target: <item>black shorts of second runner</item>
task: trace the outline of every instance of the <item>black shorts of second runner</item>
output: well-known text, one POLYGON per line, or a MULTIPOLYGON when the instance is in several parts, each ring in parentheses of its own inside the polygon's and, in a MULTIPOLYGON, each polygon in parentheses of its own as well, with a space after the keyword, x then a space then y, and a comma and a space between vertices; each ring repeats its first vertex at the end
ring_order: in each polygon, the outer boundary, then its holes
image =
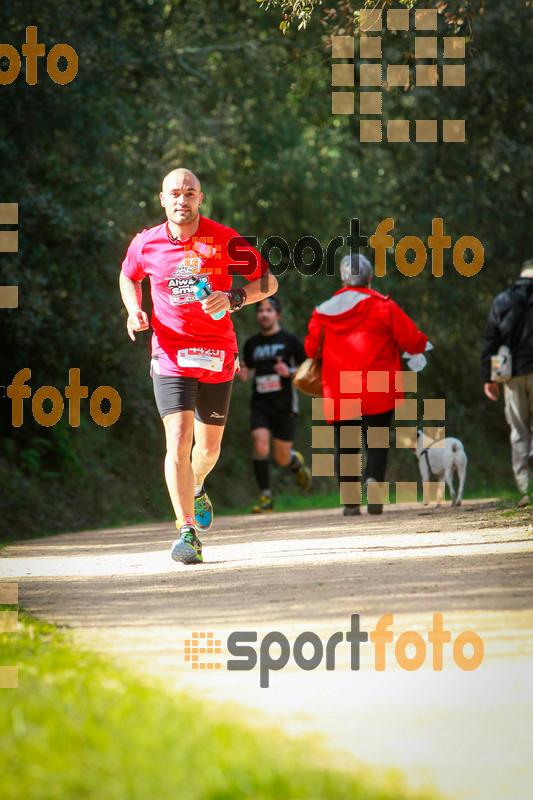
POLYGON ((256 403, 252 403, 251 408, 251 430, 259 428, 266 428, 270 430, 274 438, 284 441, 293 441, 296 427, 297 414, 291 411, 283 412, 265 405, 256 403))
POLYGON ((217 383, 202 383, 196 378, 181 376, 162 376, 153 372, 154 393, 158 410, 162 418, 169 414, 187 410, 194 410, 196 419, 208 425, 222 426, 226 424, 233 384, 233 380, 217 383))

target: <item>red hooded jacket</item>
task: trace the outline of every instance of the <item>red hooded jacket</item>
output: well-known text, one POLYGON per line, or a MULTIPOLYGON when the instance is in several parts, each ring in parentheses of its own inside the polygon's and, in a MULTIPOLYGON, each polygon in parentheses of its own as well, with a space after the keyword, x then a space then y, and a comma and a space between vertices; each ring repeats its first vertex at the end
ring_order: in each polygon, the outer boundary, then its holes
POLYGON ((324 403, 324 411, 327 421, 349 419, 362 415, 382 413, 402 404, 403 390, 402 372, 401 349, 415 355, 424 351, 428 337, 417 329, 413 321, 388 297, 368 288, 344 287, 315 309, 309 323, 309 333, 305 340, 305 349, 308 357, 322 356, 324 397, 332 399, 324 403), (320 349, 322 329, 325 337, 320 349))

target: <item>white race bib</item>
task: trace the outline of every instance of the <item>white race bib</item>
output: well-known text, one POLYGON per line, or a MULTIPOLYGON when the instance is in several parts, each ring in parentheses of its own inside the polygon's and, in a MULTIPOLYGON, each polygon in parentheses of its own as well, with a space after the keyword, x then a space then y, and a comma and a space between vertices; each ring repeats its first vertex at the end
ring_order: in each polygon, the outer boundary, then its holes
POLYGON ((218 350, 199 348, 188 348, 177 352, 177 364, 181 367, 201 369, 205 369, 216 372, 222 372, 224 362, 225 354, 224 350, 218 350))
POLYGON ((262 394, 281 390, 281 377, 277 374, 272 374, 270 375, 256 376, 256 389, 258 393, 262 394))

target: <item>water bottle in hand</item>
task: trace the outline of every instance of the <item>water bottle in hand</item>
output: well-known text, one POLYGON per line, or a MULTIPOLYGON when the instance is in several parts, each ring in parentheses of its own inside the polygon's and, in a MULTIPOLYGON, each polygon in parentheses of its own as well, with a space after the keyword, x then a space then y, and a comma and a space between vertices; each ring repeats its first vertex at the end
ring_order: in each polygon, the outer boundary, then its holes
MULTIPOLYGON (((191 289, 197 300, 202 301, 204 300, 212 293, 205 281, 197 277, 195 277, 191 285, 191 289)), ((226 312, 224 311, 218 311, 209 315, 215 320, 220 320, 225 316, 226 312)))

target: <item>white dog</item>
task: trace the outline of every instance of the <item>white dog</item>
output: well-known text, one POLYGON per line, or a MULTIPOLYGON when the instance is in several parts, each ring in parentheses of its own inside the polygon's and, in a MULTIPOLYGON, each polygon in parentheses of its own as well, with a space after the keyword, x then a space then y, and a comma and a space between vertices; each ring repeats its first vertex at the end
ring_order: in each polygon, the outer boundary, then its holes
POLYGON ((452 501, 452 507, 461 505, 466 474, 467 460, 463 445, 460 440, 448 436, 441 442, 434 442, 428 447, 424 447, 424 437, 423 430, 418 430, 417 437, 416 453, 419 463, 419 467, 423 483, 423 489, 424 505, 429 503, 429 481, 432 476, 439 481, 437 492, 437 505, 441 503, 444 493, 443 477, 448 486, 452 501), (459 487, 456 496, 453 485, 453 470, 457 470, 459 478, 459 487))

